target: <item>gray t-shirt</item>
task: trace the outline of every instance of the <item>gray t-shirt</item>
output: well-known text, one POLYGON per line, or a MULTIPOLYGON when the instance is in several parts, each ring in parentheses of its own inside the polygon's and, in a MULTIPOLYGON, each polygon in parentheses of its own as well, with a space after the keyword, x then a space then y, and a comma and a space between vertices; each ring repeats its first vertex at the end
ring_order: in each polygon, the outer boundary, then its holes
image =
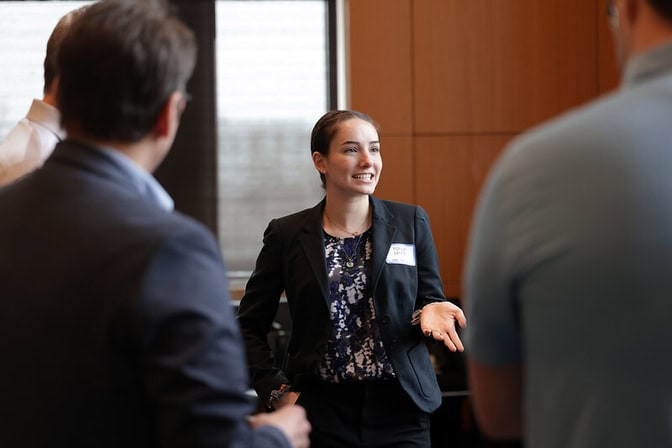
POLYGON ((485 365, 524 364, 525 445, 529 448, 672 447, 672 230, 672 45, 666 45, 640 56, 628 65, 621 90, 535 129, 513 142, 498 161, 486 183, 475 218, 465 272, 467 316, 466 346, 468 355, 485 365))

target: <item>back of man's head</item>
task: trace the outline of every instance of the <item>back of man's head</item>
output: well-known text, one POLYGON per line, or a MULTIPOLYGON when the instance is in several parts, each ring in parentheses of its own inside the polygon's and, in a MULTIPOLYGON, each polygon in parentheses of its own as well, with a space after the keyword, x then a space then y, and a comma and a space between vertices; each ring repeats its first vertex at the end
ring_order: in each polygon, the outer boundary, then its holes
POLYGON ((58 57, 60 80, 57 93, 57 103, 61 111, 63 128, 94 139, 130 143, 139 141, 153 130, 163 107, 173 92, 184 90, 194 68, 196 57, 196 43, 193 33, 178 19, 169 12, 165 3, 159 0, 103 0, 91 5, 73 25, 63 40, 58 57))
POLYGON ((672 0, 648 0, 648 2, 656 12, 663 18, 672 24, 672 0))
POLYGON ((49 38, 47 44, 46 55, 44 61, 44 95, 56 93, 51 91, 54 82, 58 76, 59 72, 57 63, 58 53, 62 42, 67 32, 74 20, 78 17, 87 9, 88 5, 74 10, 66 14, 58 21, 49 38))

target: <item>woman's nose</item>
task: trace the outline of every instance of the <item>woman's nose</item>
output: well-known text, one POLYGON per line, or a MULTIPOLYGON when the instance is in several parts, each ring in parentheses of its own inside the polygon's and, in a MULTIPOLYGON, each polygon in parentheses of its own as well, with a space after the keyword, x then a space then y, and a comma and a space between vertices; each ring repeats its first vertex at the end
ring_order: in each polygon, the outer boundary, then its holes
POLYGON ((360 163, 363 165, 368 166, 372 164, 372 159, 370 153, 367 151, 363 151, 361 152, 361 156, 360 163))

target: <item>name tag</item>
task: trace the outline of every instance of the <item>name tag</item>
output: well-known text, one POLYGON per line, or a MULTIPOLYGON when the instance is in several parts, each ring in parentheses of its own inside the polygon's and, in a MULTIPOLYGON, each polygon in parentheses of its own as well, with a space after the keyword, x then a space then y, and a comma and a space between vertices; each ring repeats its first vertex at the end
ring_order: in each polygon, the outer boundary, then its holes
POLYGON ((391 246, 386 259, 386 263, 391 264, 401 264, 411 266, 416 266, 415 248, 414 244, 409 244, 393 243, 391 246))

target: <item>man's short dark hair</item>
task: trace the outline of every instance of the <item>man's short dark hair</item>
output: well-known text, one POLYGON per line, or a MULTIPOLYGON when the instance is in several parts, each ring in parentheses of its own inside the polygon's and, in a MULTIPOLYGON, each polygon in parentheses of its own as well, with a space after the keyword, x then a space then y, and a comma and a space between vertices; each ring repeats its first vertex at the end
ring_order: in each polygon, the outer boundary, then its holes
POLYGON ((89 137, 98 139, 130 143, 140 140, 153 130, 162 109, 173 92, 186 89, 186 84, 193 71, 196 58, 196 43, 193 33, 159 0, 102 0, 90 6, 72 26, 62 42, 58 60, 61 76, 57 93, 57 101, 62 117, 62 124, 66 130, 72 128, 89 137))
POLYGON ((649 3, 659 15, 672 24, 672 0, 648 0, 649 3))

